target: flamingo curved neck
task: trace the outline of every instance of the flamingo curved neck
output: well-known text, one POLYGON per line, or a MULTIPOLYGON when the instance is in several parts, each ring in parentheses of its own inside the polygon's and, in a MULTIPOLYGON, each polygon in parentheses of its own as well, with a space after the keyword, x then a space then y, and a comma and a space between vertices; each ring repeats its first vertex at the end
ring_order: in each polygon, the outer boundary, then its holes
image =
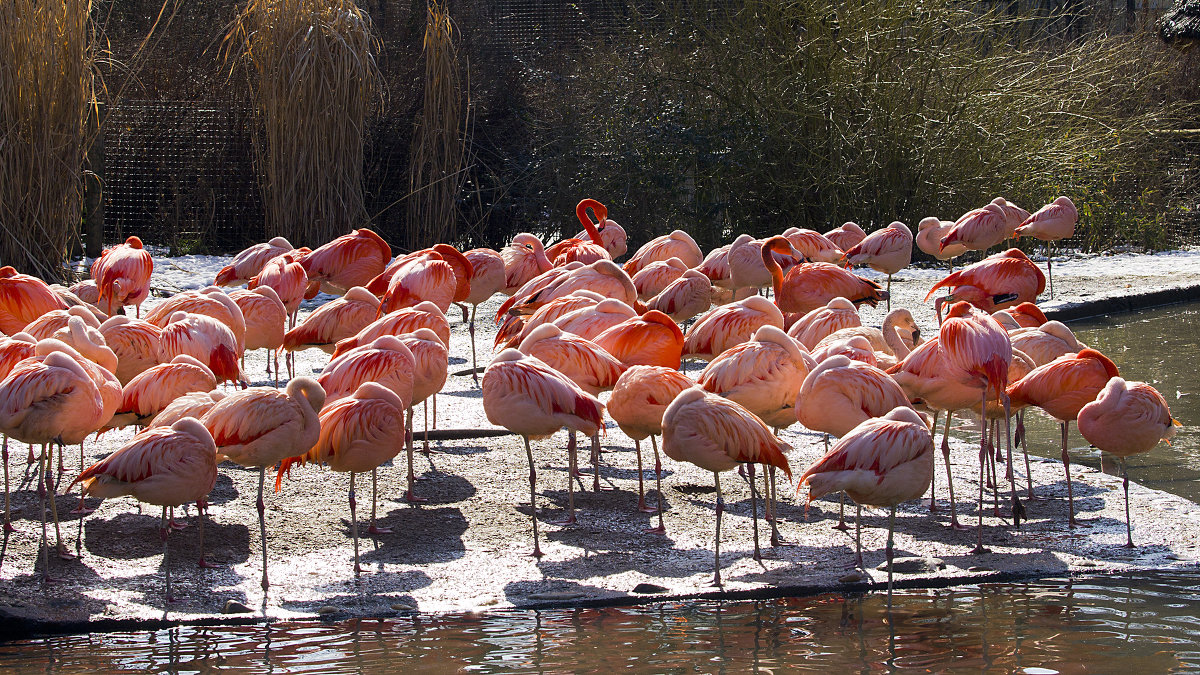
POLYGON ((911 350, 905 342, 899 333, 895 318, 890 313, 885 319, 882 329, 884 341, 897 360, 901 360, 908 356, 911 350))
POLYGON ((768 242, 763 245, 761 249, 761 257, 765 267, 770 274, 772 279, 772 289, 774 293, 774 302, 778 308, 782 295, 783 283, 783 274, 782 269, 778 262, 774 259, 773 252, 773 247, 768 242))
POLYGON ((592 199, 584 199, 577 206, 577 216, 592 242, 603 247, 604 244, 597 226, 605 220, 607 215, 607 209, 597 201, 592 199), (597 219, 594 223, 588 215, 586 210, 591 208, 597 219))

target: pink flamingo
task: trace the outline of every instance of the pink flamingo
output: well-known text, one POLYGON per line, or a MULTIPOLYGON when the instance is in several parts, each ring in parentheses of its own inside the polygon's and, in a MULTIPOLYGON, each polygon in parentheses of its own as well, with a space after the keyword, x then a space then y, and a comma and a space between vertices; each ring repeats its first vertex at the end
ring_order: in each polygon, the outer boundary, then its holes
POLYGON ((572 293, 577 290, 590 290, 608 298, 612 298, 633 306, 637 300, 637 293, 630 276, 614 263, 608 260, 601 260, 589 265, 571 263, 562 268, 558 268, 532 280, 500 306, 497 316, 501 316, 511 310, 519 314, 531 313, 546 302, 572 293), (561 274, 555 274, 555 270, 562 270, 561 274))
POLYGON ((824 306, 811 310, 799 319, 788 328, 787 334, 796 339, 807 349, 811 350, 824 338, 841 329, 862 326, 861 318, 856 308, 847 298, 835 297, 824 306))
POLYGON ((535 557, 541 557, 537 523, 536 488, 536 471, 529 440, 547 438, 562 427, 589 435, 596 433, 603 425, 604 404, 581 389, 568 378, 535 357, 527 356, 514 349, 507 349, 498 354, 485 371, 481 382, 484 408, 488 421, 523 436, 530 471, 529 476, 535 557))
MULTIPOLYGON (((0 336, 0 381, 3 381, 18 363, 35 355, 36 342, 28 334, 19 332, 13 336, 0 336)), ((10 479, 8 464, 8 436, 4 434, 2 448, 2 455, 5 486, 5 516, 3 528, 4 532, 11 532, 16 530, 11 524, 10 479)))
POLYGON ((300 323, 285 334, 283 348, 288 351, 299 351, 312 347, 316 347, 330 354, 334 352, 338 341, 353 336, 379 316, 382 309, 381 301, 362 287, 352 287, 340 298, 322 305, 310 314, 300 323))
MULTIPOLYGON (((237 304, 243 315, 246 325, 245 350, 267 349, 274 357, 275 383, 278 387, 279 375, 279 367, 278 354, 283 345, 288 315, 288 311, 275 290, 268 286, 259 286, 252 290, 237 289, 230 292, 229 297, 237 304)), ((271 365, 268 361, 268 371, 271 365)))
POLYGON ((750 234, 740 234, 730 245, 726 258, 729 274, 729 286, 734 291, 735 299, 741 299, 741 293, 751 290, 756 291, 772 283, 771 273, 764 263, 763 248, 764 240, 754 239, 750 234))
POLYGON ((836 246, 844 251, 849 249, 861 242, 867 236, 865 231, 858 225, 852 221, 848 221, 839 227, 824 233, 824 236, 834 243, 836 246))
POLYGON ((332 357, 336 359, 353 348, 370 343, 383 335, 398 335, 415 332, 419 329, 426 328, 434 332, 443 344, 449 344, 450 328, 449 322, 443 312, 431 302, 425 301, 414 306, 401 309, 385 314, 361 329, 354 336, 338 341, 332 357))
POLYGON ((837 330, 820 339, 811 349, 816 359, 815 352, 828 342, 842 340, 854 336, 861 336, 867 340, 874 355, 876 364, 885 369, 906 357, 921 341, 921 331, 910 311, 904 308, 898 308, 887 313, 880 328, 872 326, 848 326, 837 330))
POLYGON ((840 337, 830 336, 820 342, 810 353, 816 363, 821 363, 832 356, 841 355, 845 356, 851 360, 860 362, 877 367, 881 367, 875 351, 867 338, 861 335, 850 334, 840 337))
POLYGON ((464 256, 472 266, 472 275, 470 279, 470 293, 464 301, 472 306, 469 323, 465 307, 462 305, 464 322, 468 323, 472 354, 472 378, 477 384, 479 370, 476 353, 475 320, 478 306, 489 299, 503 288, 505 284, 504 262, 499 253, 490 249, 478 248, 467 251, 464 256))
POLYGON ((178 397, 191 392, 209 392, 217 386, 216 377, 210 368, 195 358, 186 354, 176 355, 170 362, 155 365, 131 379, 122 389, 120 403, 114 415, 107 421, 106 428, 115 429, 133 424, 145 426, 178 397))
POLYGON ((1131 534, 1128 493, 1129 487, 1126 459, 1130 455, 1148 452, 1158 445, 1160 440, 1169 441, 1175 434, 1179 422, 1172 417, 1165 399, 1156 389, 1144 382, 1127 382, 1119 377, 1112 377, 1094 400, 1081 408, 1077 420, 1080 433, 1091 445, 1120 459, 1125 497, 1125 510, 1127 529, 1126 548, 1134 548, 1131 534))
POLYGON ((169 404, 151 420, 142 433, 147 429, 172 426, 176 422, 185 417, 192 417, 199 419, 218 402, 227 396, 223 391, 215 389, 207 392, 193 392, 181 395, 169 404))
POLYGON ((140 305, 149 296, 150 280, 153 270, 153 261, 149 253, 143 249, 142 241, 137 236, 130 236, 124 243, 107 249, 93 263, 90 270, 92 278, 96 280, 99 291, 98 299, 105 312, 111 315, 115 308, 119 310, 127 305, 134 305, 140 315, 140 305))
MULTIPOLYGON (((903 502, 920 498, 929 487, 933 476, 933 441, 926 420, 911 407, 897 407, 881 417, 864 421, 842 437, 834 447, 804 473, 798 485, 809 484, 808 502, 839 490, 849 495, 861 509, 861 505, 890 507, 886 548, 889 605, 892 591, 892 573, 894 550, 894 530, 896 506, 903 502)), ((859 517, 856 521, 857 563, 861 566, 861 530, 859 517)))
POLYGON ((593 199, 583 199, 577 204, 576 213, 589 239, 571 238, 562 240, 546 249, 546 255, 556 267, 577 261, 586 265, 601 260, 611 260, 611 256, 606 247, 598 226, 607 221, 607 207, 593 199), (595 223, 587 214, 587 209, 591 209, 596 219, 595 223))
POLYGON ((221 288, 211 286, 198 291, 187 291, 176 294, 156 305, 148 312, 146 320, 162 328, 166 327, 175 312, 180 312, 211 317, 226 326, 234 335, 236 342, 236 350, 239 355, 244 351, 246 327, 245 319, 237 303, 221 288))
POLYGON ((211 434, 218 460, 228 459, 244 467, 259 468, 259 485, 257 505, 263 562, 262 588, 265 592, 269 587, 266 551, 265 506, 263 495, 266 469, 294 455, 298 449, 310 448, 317 443, 321 431, 317 413, 325 402, 325 391, 313 378, 297 377, 290 380, 285 391, 269 387, 254 387, 226 396, 205 413, 200 421, 211 434))
POLYGON ((811 261, 837 263, 841 261, 845 254, 842 249, 826 236, 813 230, 791 227, 782 234, 805 259, 811 261))
POLYGON ((501 293, 510 296, 535 277, 550 270, 553 266, 547 257, 541 239, 530 233, 519 233, 513 237, 512 242, 500 252, 504 264, 505 280, 501 293))
POLYGON ((1034 302, 1039 294, 1045 290, 1045 277, 1033 262, 1019 249, 1012 248, 947 275, 933 286, 924 298, 927 302, 940 288, 954 288, 949 295, 935 300, 935 307, 940 319, 942 306, 948 303, 965 301, 985 312, 989 313, 1025 302, 1034 302))
MULTIPOLYGON (((628 249, 627 244, 627 234, 623 227, 615 221, 605 217, 596 224, 596 228, 600 235, 601 244, 614 261, 627 253, 628 249)), ((591 237, 585 228, 573 237, 582 240, 591 237)))
POLYGON ((711 295, 713 287, 709 278, 695 269, 690 269, 683 272, 681 276, 668 284, 656 295, 646 301, 646 308, 660 311, 669 316, 678 323, 685 322, 708 310, 712 304, 711 295))
POLYGON ((122 385, 127 384, 134 376, 159 363, 159 354, 158 345, 161 339, 162 329, 147 321, 118 314, 100 324, 99 331, 104 337, 106 345, 117 355, 117 369, 115 374, 122 385))
POLYGON ((267 242, 253 245, 236 254, 230 264, 223 267, 217 273, 213 283, 218 286, 238 286, 247 282, 261 272, 266 263, 276 257, 295 249, 284 237, 275 237, 267 242))
POLYGON ((53 337, 56 332, 66 327, 70 317, 75 316, 80 318, 88 326, 99 329, 100 323, 94 315, 84 307, 78 306, 73 306, 65 310, 59 309, 50 311, 27 324, 23 331, 38 340, 53 337))
MULTIPOLYGON (((216 447, 208 430, 194 418, 187 417, 168 427, 160 427, 136 436, 108 457, 83 471, 75 481, 83 484, 83 492, 90 496, 104 498, 129 495, 142 502, 163 507, 160 530, 163 545, 164 595, 168 603, 172 601, 169 570, 168 543, 171 528, 168 524, 167 508, 195 501, 199 510, 215 484, 217 472, 216 447)), ((201 516, 201 565, 205 566, 203 555, 203 520, 201 516)))
POLYGON ((327 464, 334 471, 350 473, 349 500, 354 551, 354 570, 356 575, 360 573, 358 535, 354 486, 355 474, 369 470, 374 473, 380 465, 396 456, 404 442, 405 430, 395 423, 395 419, 403 414, 404 403, 392 390, 373 382, 365 382, 352 394, 321 410, 319 417, 320 435, 315 445, 304 454, 282 460, 276 479, 276 492, 280 490, 282 477, 294 464, 319 463, 327 464))
POLYGON ((1004 325, 1001 315, 1007 316, 1015 326, 1004 326, 1011 332, 1014 328, 1022 328, 1037 327, 1047 323, 1048 319, 1039 307, 1031 302, 1023 302, 1017 305, 993 312, 993 316, 1004 325))
POLYGON ((355 286, 364 286, 383 271, 392 257, 391 248, 377 233, 365 228, 360 228, 349 234, 343 235, 319 247, 299 260, 309 281, 320 282, 322 291, 339 296, 355 286))
POLYGON ((890 285, 892 276, 910 264, 914 236, 908 226, 899 221, 894 221, 886 227, 871 233, 861 242, 845 252, 845 258, 849 265, 860 265, 865 264, 875 270, 888 275, 887 291, 888 295, 887 306, 890 312, 890 285))
POLYGON ((383 300, 384 313, 416 304, 426 300, 434 302, 444 313, 452 302, 463 302, 470 294, 470 282, 473 275, 472 265, 463 254, 451 246, 444 244, 435 244, 432 248, 416 251, 396 259, 387 269, 369 282, 365 288, 383 300))
POLYGON ((955 223, 939 242, 939 251, 958 243, 968 250, 986 250, 999 244, 1012 235, 1005 214, 1001 207, 991 202, 983 207, 971 210, 959 217, 955 223))
POLYGON ((238 343, 232 331, 224 324, 208 316, 175 311, 162 331, 159 346, 159 361, 165 363, 182 354, 192 356, 211 370, 219 383, 227 381, 245 383, 245 379, 238 365, 238 343))
MULTIPOLYGON (((430 329, 421 328, 412 333, 397 336, 411 352, 414 358, 413 381, 413 394, 408 407, 407 427, 410 433, 409 439, 408 456, 410 476, 412 472, 412 433, 414 409, 417 404, 425 402, 425 419, 424 452, 429 453, 428 429, 429 405, 430 398, 434 401, 434 415, 436 424, 436 394, 444 387, 448 374, 448 352, 446 347, 430 329)), ((412 493, 410 477, 410 487, 404 498, 411 503, 419 503, 426 500, 417 497, 412 493)))
POLYGON ((1078 221, 1078 212, 1070 197, 1060 196, 1020 222, 1014 231, 1014 237, 1031 236, 1046 242, 1047 272, 1049 279, 1050 298, 1053 298, 1051 244, 1055 241, 1071 237, 1078 221))
POLYGON ((755 542, 754 559, 760 560, 757 531, 757 504, 753 466, 757 462, 781 469, 790 482, 791 474, 785 453, 791 449, 788 444, 778 439, 759 418, 735 402, 705 391, 699 387, 692 387, 680 393, 667 408, 663 416, 663 452, 675 461, 686 461, 713 473, 716 492, 716 532, 714 552, 714 585, 721 586, 720 571, 720 523, 724 505, 718 473, 733 469, 741 463, 749 464, 755 542))
POLYGON ((704 255, 700 248, 693 238, 682 230, 675 230, 668 234, 657 237, 643 245, 625 264, 623 268, 630 276, 635 275, 653 262, 666 261, 672 258, 678 258, 686 268, 693 268, 698 266, 704 261, 704 255))
POLYGON ((947 221, 934 217, 927 217, 918 222, 918 231, 914 238, 914 242, 921 251, 939 260, 950 260, 964 254, 968 249, 962 243, 953 243, 943 247, 940 242, 954 226, 954 221, 947 221))
POLYGON ((0 333, 12 335, 23 330, 28 323, 51 310, 68 308, 66 303, 41 280, 35 277, 19 273, 11 266, 0 267, 0 333))
POLYGON ((663 414, 670 403, 678 394, 696 384, 677 370, 660 366, 635 365, 626 369, 617 380, 608 402, 608 412, 624 433, 634 440, 638 466, 639 495, 638 510, 642 512, 657 511, 659 525, 646 531, 664 534, 663 509, 665 497, 661 487, 662 467, 655 435, 661 434, 663 414), (655 474, 658 498, 656 509, 649 509, 645 504, 644 477, 640 447, 640 442, 650 437, 655 459, 655 474))
POLYGON ((262 287, 269 287, 274 290, 284 305, 291 322, 293 323, 301 302, 305 297, 309 282, 304 267, 297 260, 300 254, 296 252, 289 252, 272 259, 265 264, 259 273, 249 280, 247 288, 253 290, 262 287))
POLYGON ((732 244, 727 244, 710 251, 705 257, 701 264, 696 269, 710 280, 711 285, 723 289, 732 290, 731 274, 728 257, 732 244))
MULTIPOLYGON (((535 328, 546 323, 552 323, 558 319, 577 310, 594 307, 604 300, 603 296, 587 290, 577 290, 568 295, 557 298, 541 306, 530 315, 526 316, 509 315, 499 327, 493 347, 514 348, 535 328)), ((618 301, 614 301, 630 312, 614 323, 634 315, 632 310, 618 301)))
POLYGON ((1073 497, 1067 439, 1069 422, 1076 419, 1083 406, 1093 401, 1111 378, 1119 376, 1118 367, 1107 357, 1094 349, 1084 349, 1075 354, 1067 354, 1036 368, 1023 378, 1007 387, 1007 393, 1015 409, 1030 405, 1039 407, 1060 423, 1062 434, 1062 448, 1061 453, 1068 489, 1069 517, 1069 527, 1074 528, 1077 523, 1074 516, 1073 497))
POLYGON ((584 306, 564 314, 550 322, 565 332, 574 334, 593 341, 601 334, 610 328, 637 317, 636 312, 626 303, 613 299, 604 299, 590 307, 584 306))
POLYGON ((1030 328, 1020 328, 1009 331, 1009 336, 1014 348, 1023 351, 1038 365, 1044 365, 1063 355, 1076 353, 1087 346, 1078 341, 1071 330, 1063 323, 1056 321, 1048 321, 1039 326, 1030 328))
POLYGON ((716 308, 702 317, 688 329, 684 342, 683 355, 708 361, 730 348, 747 340, 763 325, 770 325, 783 329, 784 317, 777 306, 764 298, 757 296, 751 297, 716 308))
POLYGON ((661 292, 668 284, 677 279, 689 268, 678 258, 673 257, 666 260, 654 261, 642 267, 632 278, 639 299, 645 301, 661 292))
POLYGON ((802 314, 825 305, 834 297, 846 297, 856 306, 866 303, 873 306, 888 296, 876 283, 832 264, 819 262, 796 265, 791 268, 785 277, 781 267, 771 254, 776 253, 787 255, 796 253, 791 244, 784 237, 772 237, 763 244, 761 258, 771 276, 776 303, 782 312, 802 314))

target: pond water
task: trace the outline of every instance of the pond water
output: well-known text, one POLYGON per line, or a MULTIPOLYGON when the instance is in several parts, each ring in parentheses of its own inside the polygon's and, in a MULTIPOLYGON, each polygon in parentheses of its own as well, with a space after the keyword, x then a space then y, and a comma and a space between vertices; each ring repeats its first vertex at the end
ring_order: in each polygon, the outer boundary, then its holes
MULTIPOLYGON (((492 612, 476 615, 422 615, 341 623, 280 623, 252 626, 182 627, 150 632, 54 636, 0 644, 0 671, 13 673, 156 672, 390 673, 395 672, 735 672, 784 670, 847 671, 1083 673, 1100 672, 1200 672, 1200 571, 1175 571, 899 592, 889 613, 884 594, 860 596, 827 595, 762 601, 662 603, 632 608, 492 612)), ((1175 417, 1186 422, 1173 444, 1129 461, 1133 480, 1196 500, 1200 498, 1200 437, 1194 425, 1200 417, 1197 369, 1200 365, 1200 303, 1071 324, 1081 340, 1111 356, 1127 379, 1147 380, 1165 394, 1175 417)), ((1032 452, 1057 458, 1057 426, 1038 414, 1027 420, 1032 452)), ((1072 451, 1078 461, 1100 467, 1100 459, 1073 430, 1072 451)))

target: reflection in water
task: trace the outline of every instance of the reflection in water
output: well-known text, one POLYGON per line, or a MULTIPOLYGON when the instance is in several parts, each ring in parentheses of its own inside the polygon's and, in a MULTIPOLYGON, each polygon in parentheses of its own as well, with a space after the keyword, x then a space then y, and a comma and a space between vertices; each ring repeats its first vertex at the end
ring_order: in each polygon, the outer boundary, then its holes
POLYGON ((352 621, 341 624, 297 623, 233 627, 182 627, 150 633, 55 637, 0 645, 0 670, 13 673, 166 672, 228 671, 285 673, 534 672, 607 673, 616 670, 651 673, 780 671, 799 667, 827 672, 925 671, 938 672, 994 670, 1002 672, 1159 672, 1200 670, 1200 652, 1196 652, 1200 573, 1143 573, 1102 579, 974 586, 897 594, 890 618, 882 594, 859 596, 828 595, 762 601, 669 603, 643 607, 532 611, 499 611, 481 615, 424 616, 352 621))

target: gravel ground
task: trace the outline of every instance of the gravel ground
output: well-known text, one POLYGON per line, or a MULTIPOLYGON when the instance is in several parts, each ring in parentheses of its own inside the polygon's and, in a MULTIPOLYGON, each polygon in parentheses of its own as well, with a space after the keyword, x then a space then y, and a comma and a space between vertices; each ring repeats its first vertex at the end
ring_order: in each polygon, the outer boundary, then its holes
MULTIPOLYGON (((438 612, 512 606, 611 603, 712 594, 714 495, 711 473, 664 458, 665 535, 644 533, 655 517, 637 510, 637 473, 633 443, 610 422, 602 442, 601 491, 593 492, 585 450, 581 455, 586 478, 576 483, 577 525, 555 525, 565 514, 567 479, 564 434, 533 444, 538 474, 538 513, 544 558, 532 558, 528 468, 521 439, 513 436, 432 442, 429 455, 417 453, 418 493, 429 501, 416 507, 403 502, 403 455, 379 472, 378 523, 393 533, 369 536, 370 489, 364 475, 357 484, 363 573, 352 573, 347 476, 312 466, 295 469, 280 493, 266 496, 271 589, 262 592, 256 506, 257 472, 222 464, 204 529, 207 559, 222 564, 216 569, 198 569, 199 543, 194 507, 182 514, 190 526, 171 535, 170 565, 175 602, 164 602, 158 512, 126 498, 88 502, 97 510, 83 521, 68 512, 79 502, 77 493, 56 496, 67 548, 82 554, 75 560, 49 559, 55 583, 43 584, 37 558, 40 512, 23 443, 10 443, 15 532, 5 534, 0 555, 0 623, 20 629, 98 629, 108 620, 179 622, 270 618, 384 616, 407 611, 438 612)), ((1200 555, 1200 505, 1134 484, 1131 494, 1136 550, 1124 549, 1124 507, 1117 477, 1073 466, 1076 509, 1085 526, 1070 531, 1066 525, 1065 483, 1061 463, 1034 458, 1031 464, 1035 498, 1027 502, 1029 521, 1014 529, 1002 506, 997 518, 990 502, 985 506, 983 540, 992 552, 974 556, 975 530, 951 530, 944 469, 939 461, 936 480, 937 510, 931 514, 926 500, 901 506, 896 525, 896 556, 934 558, 896 577, 904 585, 944 585, 1018 576, 1063 575, 1071 571, 1193 565, 1200 555)), ((750 494, 746 480, 731 472, 722 482, 727 508, 722 527, 721 562, 724 593, 734 595, 801 593, 882 583, 887 512, 863 511, 864 570, 855 572, 853 531, 835 531, 839 503, 821 499, 806 509, 794 486, 780 478, 779 528, 785 544, 771 548, 764 528, 762 561, 752 559, 750 494)), ((1200 285, 1200 266, 1161 256, 1143 256, 1154 264, 1114 264, 1083 257, 1055 262, 1055 299, 1044 306, 1064 312, 1084 306, 1102 311, 1123 298, 1174 289, 1193 289, 1200 285)), ((954 481, 960 520, 973 526, 976 520, 978 434, 969 420, 952 435, 954 481)), ((437 398, 437 429, 487 429, 478 388, 469 376, 457 375, 437 398)), ((920 298, 944 269, 913 269, 893 280, 894 305, 910 307, 929 334, 937 329, 932 311, 920 298)), ((823 454, 822 438, 795 425, 782 435, 795 448, 788 457, 796 476, 823 454)), ((455 323, 450 372, 469 368, 470 346, 465 325, 455 323)), ((132 436, 123 429, 86 444, 87 463, 103 457, 132 436)), ((329 357, 310 349, 298 358, 298 374, 318 373, 329 357)), ((246 371, 257 384, 267 384, 262 353, 250 355, 246 371)), ((494 328, 484 320, 479 327, 480 361, 486 363, 494 328)), ((78 449, 69 448, 61 492, 78 471, 78 449)), ((652 471, 646 470, 647 502, 657 503, 652 471)), ((864 309, 864 323, 879 324, 885 311, 864 309)), ((480 318, 494 313, 498 300, 480 306, 480 318)), ((1030 438, 1030 444, 1057 444, 1057 438, 1030 438)), ((1076 434, 1074 451, 1090 452, 1076 434)), ((647 446, 646 468, 654 466, 647 446)))

